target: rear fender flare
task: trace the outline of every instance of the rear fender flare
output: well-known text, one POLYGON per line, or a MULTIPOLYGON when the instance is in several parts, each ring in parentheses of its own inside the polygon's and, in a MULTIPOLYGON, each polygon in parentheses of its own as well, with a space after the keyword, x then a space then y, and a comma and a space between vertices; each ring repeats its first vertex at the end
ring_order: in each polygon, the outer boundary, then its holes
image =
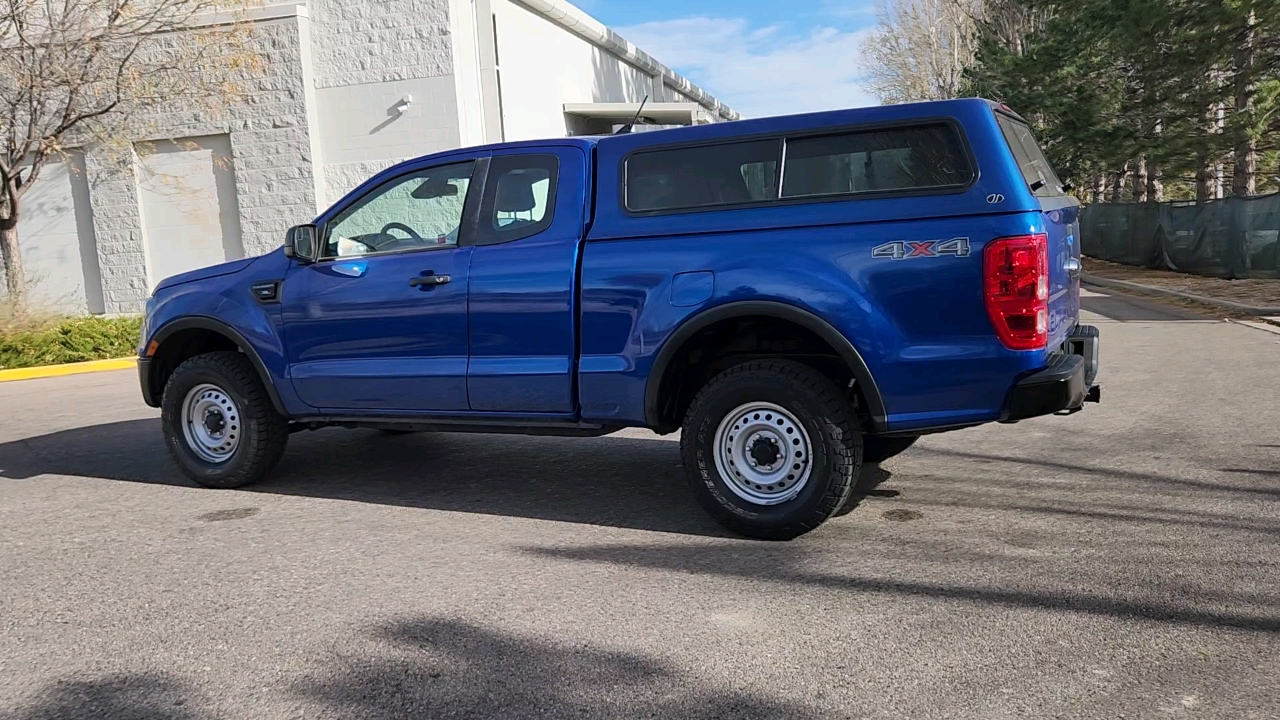
POLYGON ((686 319, 663 344, 656 355, 646 383, 644 408, 646 423, 649 427, 657 427, 659 416, 659 396, 662 379, 671 361, 684 343, 696 333, 711 324, 736 317, 754 316, 768 316, 790 321, 813 332, 834 348, 848 365, 867 404, 866 411, 870 417, 873 432, 882 432, 887 429, 887 416, 882 396, 868 367, 860 354, 844 335, 829 323, 811 312, 785 303, 770 301, 738 301, 717 306, 686 319))

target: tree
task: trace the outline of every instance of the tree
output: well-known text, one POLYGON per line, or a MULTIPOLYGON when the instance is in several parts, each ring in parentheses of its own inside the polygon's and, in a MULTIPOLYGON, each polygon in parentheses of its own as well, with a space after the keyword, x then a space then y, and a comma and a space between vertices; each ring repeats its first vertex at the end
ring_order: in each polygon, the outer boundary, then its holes
MULTIPOLYGON (((1131 173, 1134 199, 1195 195, 1204 200, 1216 195, 1226 167, 1231 166, 1236 194, 1253 193, 1253 166, 1276 146, 1280 111, 1280 0, 999 0, 1003 18, 1022 19, 1026 34, 1016 43, 1008 30, 990 21, 979 23, 979 42, 964 91, 1007 102, 1034 123, 1051 161, 1080 187, 1096 188, 1101 177, 1110 177, 1114 190, 1125 172, 1131 173)), ((983 9, 990 18, 994 4, 983 9)))
POLYGON ((962 88, 964 71, 971 64, 977 45, 976 22, 981 10, 981 0, 882 0, 877 9, 879 25, 865 46, 871 59, 872 90, 883 103, 894 103, 957 98, 962 88))
POLYGON ((24 197, 49 163, 63 158, 69 149, 84 147, 111 148, 147 132, 141 125, 147 112, 163 107, 224 107, 239 94, 238 79, 257 70, 261 61, 249 48, 250 25, 237 21, 236 6, 223 0, 0 0, 0 246, 9 301, 20 311, 26 307, 27 288, 19 248, 18 225, 24 197))

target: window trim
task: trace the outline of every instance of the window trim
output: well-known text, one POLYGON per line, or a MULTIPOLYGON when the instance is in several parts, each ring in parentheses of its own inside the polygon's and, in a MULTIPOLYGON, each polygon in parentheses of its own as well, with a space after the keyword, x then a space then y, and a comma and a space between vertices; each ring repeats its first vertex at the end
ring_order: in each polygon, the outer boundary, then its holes
POLYGON ((957 118, 950 116, 930 116, 905 120, 844 125, 793 131, 776 131, 699 141, 691 141, 635 148, 624 154, 620 160, 617 178, 618 204, 624 216, 637 218, 746 209, 774 208, 793 205, 962 194, 970 190, 981 179, 981 169, 963 126, 957 118), (780 197, 785 169, 786 145, 789 140, 802 140, 892 129, 905 129, 942 124, 950 127, 956 132, 964 158, 971 171, 970 179, 964 185, 957 185, 786 198, 780 197), (779 161, 773 199, 729 204, 638 211, 630 209, 626 203, 627 163, 633 155, 695 147, 704 147, 772 139, 779 139, 779 161))
POLYGON ((477 210, 472 245, 481 246, 505 244, 541 234, 551 227, 554 222, 557 205, 556 201, 559 193, 560 157, 554 153, 545 151, 538 152, 515 153, 492 156, 486 168, 486 178, 477 210), (527 158, 541 158, 550 160, 550 179, 544 217, 536 223, 524 226, 504 235, 503 230, 492 227, 492 218, 498 185, 503 170, 501 162, 527 158))
POLYGON ((408 177, 455 165, 471 164, 472 170, 464 202, 459 226, 458 241, 455 245, 441 245, 399 249, 368 253, 360 255, 338 256, 321 255, 315 260, 315 264, 383 257, 402 254, 445 250, 465 247, 464 238, 469 238, 473 229, 469 221, 469 208, 478 185, 481 192, 483 191, 483 172, 488 163, 481 163, 487 158, 468 158, 420 167, 400 173, 391 177, 354 199, 331 218, 324 223, 319 242, 322 251, 327 248, 329 237, 334 226, 346 218, 350 212, 355 211, 364 199, 392 184, 397 183, 408 177))

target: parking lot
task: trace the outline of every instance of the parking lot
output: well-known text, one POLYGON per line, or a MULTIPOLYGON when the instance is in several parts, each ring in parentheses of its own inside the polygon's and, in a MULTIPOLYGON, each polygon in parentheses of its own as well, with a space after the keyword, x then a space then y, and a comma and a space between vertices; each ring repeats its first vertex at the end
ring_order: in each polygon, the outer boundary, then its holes
POLYGON ((1132 298, 1086 293, 1087 320, 1102 327, 1103 402, 1077 414, 927 437, 905 455, 864 471, 854 510, 793 543, 768 543, 728 537, 699 508, 684 487, 675 438, 632 432, 596 439, 431 434, 391 437, 366 430, 299 433, 270 481, 239 491, 199 490, 181 479, 162 446, 157 411, 142 404, 132 371, 0 384, 0 718, 622 718, 1277 718, 1280 703, 1280 336, 1132 298))

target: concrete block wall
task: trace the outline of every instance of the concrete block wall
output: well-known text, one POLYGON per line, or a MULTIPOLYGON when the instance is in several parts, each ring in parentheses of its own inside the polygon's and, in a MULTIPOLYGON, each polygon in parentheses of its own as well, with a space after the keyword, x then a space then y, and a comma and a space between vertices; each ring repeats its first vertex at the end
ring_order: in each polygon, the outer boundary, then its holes
MULTIPOLYGON (((244 82, 247 97, 216 114, 177 105, 159 108, 138 120, 135 137, 141 141, 229 134, 244 252, 248 256, 261 255, 281 245, 285 229, 315 216, 316 202, 301 53, 306 18, 304 13, 256 23, 251 43, 266 58, 262 72, 244 82)), ((107 313, 140 313, 150 291, 142 220, 140 215, 134 163, 117 152, 91 152, 86 156, 102 279, 104 306, 107 313)))
POLYGON ((452 75, 452 54, 447 0, 311 0, 307 9, 313 22, 314 57, 317 87, 323 88, 452 75))

